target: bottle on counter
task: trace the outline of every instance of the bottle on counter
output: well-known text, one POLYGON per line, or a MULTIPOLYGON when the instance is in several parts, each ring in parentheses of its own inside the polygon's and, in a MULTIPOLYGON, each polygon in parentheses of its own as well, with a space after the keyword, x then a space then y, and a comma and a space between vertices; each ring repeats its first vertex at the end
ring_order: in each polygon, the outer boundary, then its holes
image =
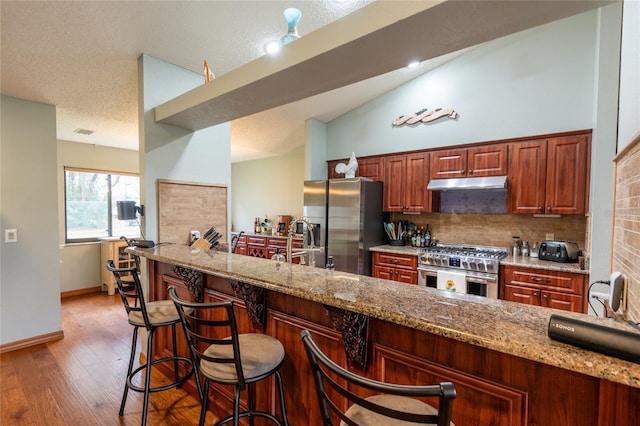
POLYGON ((529 255, 529 246, 527 241, 523 241, 521 249, 521 253, 523 257, 528 257, 529 255))
POLYGON ((280 253, 280 248, 276 248, 276 252, 271 258, 272 261, 273 259, 276 263, 276 268, 278 268, 281 264, 285 262, 285 256, 280 253))
POLYGON ((422 247, 425 247, 425 237, 426 235, 424 230, 421 226, 421 232, 420 245, 418 246, 422 247))
POLYGON ((260 220, 257 216, 255 219, 254 226, 254 233, 259 234, 261 233, 261 227, 260 220))
POLYGON ((411 238, 411 245, 412 247, 416 247, 417 246, 416 242, 417 232, 414 228, 411 238))
POLYGON ((431 245, 431 234, 429 224, 427 224, 426 227, 426 229, 424 237, 424 243, 423 247, 430 247, 431 245))
POLYGON ((512 255, 515 257, 519 255, 520 253, 520 237, 518 236, 513 236, 512 239, 512 245, 511 249, 512 251, 512 255))

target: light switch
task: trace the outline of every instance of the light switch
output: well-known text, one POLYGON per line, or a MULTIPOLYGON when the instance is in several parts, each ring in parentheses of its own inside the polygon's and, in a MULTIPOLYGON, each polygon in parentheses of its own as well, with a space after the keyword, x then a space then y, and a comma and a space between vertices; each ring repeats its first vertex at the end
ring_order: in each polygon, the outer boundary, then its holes
POLYGON ((17 242, 17 229, 5 229, 5 242, 8 243, 17 242))

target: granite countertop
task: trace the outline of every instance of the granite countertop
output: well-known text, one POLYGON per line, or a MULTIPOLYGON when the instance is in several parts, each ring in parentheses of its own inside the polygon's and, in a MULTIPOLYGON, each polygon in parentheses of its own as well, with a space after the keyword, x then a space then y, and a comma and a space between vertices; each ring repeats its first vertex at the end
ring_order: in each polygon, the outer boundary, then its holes
POLYGON ((204 251, 180 245, 159 245, 152 249, 128 248, 133 253, 157 261, 188 267, 209 274, 241 281, 271 290, 363 314, 372 317, 515 356, 627 385, 640 389, 640 365, 551 340, 546 334, 551 313, 588 322, 631 331, 633 327, 620 321, 476 296, 457 294, 369 277, 305 266, 284 264, 278 267, 274 261, 210 250, 204 251))
MULTIPOLYGON (((589 271, 580 269, 577 263, 563 263, 541 260, 537 258, 520 256, 515 257, 508 254, 505 258, 500 261, 500 265, 505 266, 524 267, 534 269, 574 273, 588 275, 589 271)), ((413 247, 408 245, 404 246, 381 245, 370 248, 370 251, 374 251, 381 252, 404 255, 410 255, 419 256, 421 248, 413 247)))

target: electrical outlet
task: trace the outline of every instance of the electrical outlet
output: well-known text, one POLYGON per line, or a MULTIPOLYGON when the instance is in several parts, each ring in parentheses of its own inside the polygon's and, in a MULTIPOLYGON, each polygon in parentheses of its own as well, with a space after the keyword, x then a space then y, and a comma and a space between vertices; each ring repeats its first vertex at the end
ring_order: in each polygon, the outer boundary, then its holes
POLYGON ((545 238, 545 239, 549 241, 550 240, 554 240, 555 238, 554 239, 554 234, 552 233, 546 233, 545 238))
POLYGON ((17 229, 5 229, 5 243, 8 243, 17 242, 17 229))

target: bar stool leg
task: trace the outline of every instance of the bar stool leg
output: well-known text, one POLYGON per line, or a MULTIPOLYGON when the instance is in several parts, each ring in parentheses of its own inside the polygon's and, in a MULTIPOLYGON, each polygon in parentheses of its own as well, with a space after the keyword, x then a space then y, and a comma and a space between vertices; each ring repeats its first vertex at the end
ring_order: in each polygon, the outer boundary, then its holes
POLYGON ((233 422, 234 426, 239 426, 239 413, 240 391, 240 387, 236 385, 235 387, 234 385, 234 403, 233 422))
POLYGON ((285 404, 283 386, 282 378, 280 372, 281 371, 276 371, 275 374, 277 381, 278 388, 279 392, 280 405, 281 415, 283 420, 284 426, 288 426, 288 419, 285 404))
POLYGON ((130 357, 127 374, 125 380, 125 385, 119 413, 120 417, 124 415, 124 410, 128 393, 129 387, 129 383, 128 383, 133 367, 135 356, 137 341, 138 327, 134 327, 131 348, 131 352, 130 357))
POLYGON ((200 418, 199 422, 199 426, 204 426, 206 415, 208 408, 208 397, 209 383, 209 379, 205 378, 204 383, 204 387, 202 391, 202 404, 200 418))
MULTIPOLYGON (((176 338, 176 329, 175 324, 171 324, 172 332, 172 338, 174 362, 174 373, 175 381, 178 381, 179 379, 178 359, 176 338)), ((181 385, 177 387, 180 389, 181 385)))
POLYGON ((153 336, 155 329, 154 327, 147 331, 148 337, 146 364, 145 378, 144 391, 144 399, 142 413, 142 418, 141 425, 146 426, 148 404, 150 391, 149 392, 150 387, 151 375, 152 360, 153 336))
POLYGON ((255 420, 253 414, 255 410, 255 383, 250 383, 248 386, 248 395, 249 409, 250 413, 249 418, 250 426, 254 426, 255 424, 255 420))

